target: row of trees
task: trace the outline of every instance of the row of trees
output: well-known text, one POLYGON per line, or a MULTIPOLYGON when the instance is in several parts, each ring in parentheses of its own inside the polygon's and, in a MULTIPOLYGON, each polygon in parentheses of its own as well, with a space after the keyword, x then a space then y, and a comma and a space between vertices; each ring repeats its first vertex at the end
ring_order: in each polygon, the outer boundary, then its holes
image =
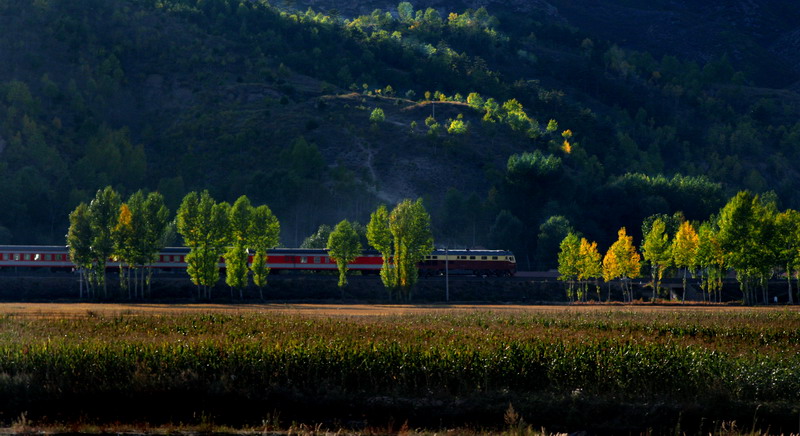
POLYGON ((159 251, 163 248, 171 230, 168 210, 164 204, 163 196, 156 192, 145 194, 142 190, 132 194, 127 201, 123 203, 119 194, 110 187, 98 191, 90 204, 80 203, 69 216, 70 224, 66 238, 71 259, 81 273, 81 297, 83 293, 83 282, 88 283, 88 294, 93 297, 101 286, 104 296, 108 294, 105 277, 106 262, 110 258, 116 258, 120 265, 120 280, 124 289, 128 289, 129 297, 144 295, 144 285, 149 285, 150 274, 144 275, 144 267, 156 261, 159 251), (131 289, 131 275, 133 275, 133 286, 131 289))
MULTIPOLYGON (((136 192, 124 203, 113 188, 107 187, 98 191, 90 204, 80 203, 71 214, 67 242, 71 259, 81 273, 82 281, 89 283, 89 296, 96 296, 96 290, 102 286, 103 296, 107 296, 105 273, 107 259, 116 259, 120 264, 121 285, 129 291, 129 298, 144 297, 144 284, 149 284, 150 273, 145 275, 145 267, 156 261, 160 251, 177 231, 190 251, 186 257, 187 271, 192 281, 198 288, 198 298, 210 298, 212 289, 220 279, 219 260, 224 257, 226 269, 225 282, 243 298, 243 289, 249 285, 251 275, 262 299, 269 272, 267 250, 279 245, 280 223, 267 205, 253 206, 247 196, 240 196, 233 205, 214 200, 208 191, 191 192, 184 197, 173 223, 159 193, 136 192)), ((397 205, 390 214, 384 205, 373 213, 365 232, 370 244, 381 252, 383 257, 382 280, 391 293, 407 299, 418 276, 416 264, 434 249, 429 217, 420 199, 415 202, 406 200, 397 205)), ((327 234, 325 247, 338 266, 340 287, 346 286, 347 265, 363 252, 358 229, 363 226, 343 220, 327 234)))
POLYGON ((232 206, 226 202, 216 202, 206 190, 200 193, 191 192, 185 196, 178 210, 176 220, 177 228, 190 252, 186 257, 187 269, 192 281, 198 288, 198 297, 211 298, 211 290, 220 279, 219 258, 224 257, 226 265, 226 283, 242 297, 243 288, 248 287, 250 272, 261 297, 269 272, 267 265, 267 250, 279 245, 280 223, 267 205, 253 206, 246 196, 240 196, 232 206), (250 251, 254 252, 252 264, 249 260, 250 251))
POLYGON ((645 263, 649 268, 654 301, 660 294, 662 280, 669 271, 678 271, 683 280, 683 300, 689 275, 699 278, 704 295, 721 297, 722 281, 729 270, 735 271, 745 304, 769 303, 768 281, 777 274, 783 273, 787 280, 789 304, 794 304, 793 278, 800 279, 800 212, 790 209, 780 212, 773 195, 758 196, 743 190, 729 201, 719 212, 700 224, 684 220, 682 214, 650 216, 642 225, 643 240, 640 255, 624 228, 619 230, 618 237, 601 260, 596 244, 571 232, 561 243, 558 257, 560 278, 567 282, 567 295, 571 300, 588 298, 588 282, 598 283, 600 278, 610 285, 611 280, 621 279, 624 300, 630 301, 632 297, 629 280, 638 277, 645 263))

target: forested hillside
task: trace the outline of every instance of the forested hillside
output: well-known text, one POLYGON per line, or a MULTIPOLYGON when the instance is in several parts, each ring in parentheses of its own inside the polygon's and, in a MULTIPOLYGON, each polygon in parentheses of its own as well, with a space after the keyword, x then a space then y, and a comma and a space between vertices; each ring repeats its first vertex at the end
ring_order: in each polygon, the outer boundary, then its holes
MULTIPOLYGON (((377 205, 422 196, 431 214, 437 245, 506 247, 519 253, 521 268, 553 268, 559 242, 572 227, 607 247, 622 225, 637 237, 638 224, 650 214, 682 211, 688 219, 707 219, 737 190, 776 191, 782 207, 800 207, 800 178, 793 164, 800 156, 800 113, 796 61, 779 54, 792 44, 790 25, 782 21, 786 35, 754 35, 746 46, 736 44, 750 30, 740 27, 700 54, 670 50, 654 26, 652 47, 645 44, 649 33, 637 34, 636 45, 614 39, 571 2, 489 2, 487 9, 463 2, 372 3, 383 9, 363 15, 345 1, 307 3, 221 0, 87 0, 76 2, 49 0, 0 0, 0 137, 0 242, 64 244, 68 212, 108 184, 126 195, 140 188, 161 191, 173 212, 187 191, 207 189, 218 199, 232 201, 244 194, 257 204, 269 204, 281 222, 283 245, 296 246, 321 224, 333 224, 344 218, 365 222, 377 205), (774 62, 759 69, 750 61, 762 55, 774 62), (794 66, 772 76, 768 68, 794 66), (761 52, 761 43, 775 50, 761 52)), ((770 3, 752 14, 769 17, 782 12, 770 3)))

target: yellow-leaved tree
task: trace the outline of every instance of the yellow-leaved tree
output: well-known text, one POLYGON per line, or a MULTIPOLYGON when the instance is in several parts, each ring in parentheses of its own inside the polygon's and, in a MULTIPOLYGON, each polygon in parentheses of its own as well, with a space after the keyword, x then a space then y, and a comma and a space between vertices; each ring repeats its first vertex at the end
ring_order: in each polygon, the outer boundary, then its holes
POLYGON ((627 235, 625 226, 618 230, 618 240, 614 242, 609 250, 613 252, 619 268, 618 275, 622 280, 622 284, 623 294, 625 301, 632 301, 632 291, 630 283, 630 279, 636 278, 640 276, 641 266, 641 256, 638 252, 633 244, 633 237, 627 235))
POLYGON ((682 302, 685 301, 687 274, 691 271, 693 275, 697 267, 697 253, 699 245, 699 236, 690 222, 684 221, 680 226, 676 234, 671 247, 673 265, 683 269, 683 289, 682 302))
MULTIPOLYGON (((581 283, 581 289, 579 292, 579 299, 585 301, 588 296, 588 283, 592 278, 597 286, 597 278, 602 276, 601 258, 597 248, 597 242, 589 242, 586 238, 581 238, 579 249, 578 278, 581 283)), ((598 286, 598 297, 600 299, 599 290, 598 286)))

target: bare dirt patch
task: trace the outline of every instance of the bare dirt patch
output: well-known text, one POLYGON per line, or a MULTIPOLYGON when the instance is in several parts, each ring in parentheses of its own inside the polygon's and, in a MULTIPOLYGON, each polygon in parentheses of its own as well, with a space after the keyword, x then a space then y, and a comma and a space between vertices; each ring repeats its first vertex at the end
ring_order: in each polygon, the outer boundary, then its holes
POLYGON ((62 303, 0 303, 0 316, 44 318, 74 318, 98 316, 174 315, 204 313, 216 313, 235 314, 258 313, 295 314, 310 316, 333 317, 372 317, 446 313, 453 314, 475 312, 516 313, 547 313, 562 312, 566 313, 630 311, 641 312, 713 312, 726 311, 730 312, 751 311, 800 311, 800 307, 784 306, 758 307, 697 305, 544 305, 438 305, 336 304, 150 304, 146 303, 132 304, 62 303))

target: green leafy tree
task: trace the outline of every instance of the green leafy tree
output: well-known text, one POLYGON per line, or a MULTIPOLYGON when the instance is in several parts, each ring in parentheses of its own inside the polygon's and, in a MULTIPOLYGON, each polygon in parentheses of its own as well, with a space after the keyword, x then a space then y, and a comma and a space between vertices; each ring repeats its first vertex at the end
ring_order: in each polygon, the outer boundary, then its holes
POLYGON ((267 205, 262 205, 255 208, 252 214, 252 218, 248 232, 248 244, 254 251, 253 261, 250 267, 253 277, 253 282, 259 289, 259 296, 263 301, 263 289, 267 284, 267 279, 270 269, 267 265, 268 259, 267 250, 278 246, 280 234, 280 224, 277 218, 267 205))
POLYGON ((136 257, 136 233, 137 229, 134 228, 134 218, 128 203, 123 203, 120 207, 118 220, 116 225, 113 230, 112 234, 114 241, 114 258, 119 263, 120 277, 120 285, 123 290, 128 289, 128 299, 132 298, 130 286, 130 273, 136 257))
POLYGON ((539 232, 537 238, 535 261, 535 270, 545 270, 557 267, 557 259, 554 258, 558 250, 560 243, 573 229, 568 219, 562 216, 552 216, 539 226, 539 232))
POLYGON ((705 291, 704 298, 706 294, 710 299, 716 292, 717 300, 721 297, 720 292, 722 288, 722 281, 725 270, 725 263, 724 254, 718 240, 716 224, 715 220, 709 222, 705 222, 701 224, 698 230, 698 245, 696 255, 696 261, 701 271, 702 285, 705 291))
POLYGON ((471 107, 478 110, 483 110, 485 102, 483 98, 477 92, 473 92, 467 95, 467 104, 471 107))
POLYGON ((578 277, 580 258, 580 239, 578 235, 570 231, 565 238, 561 241, 558 259, 558 264, 559 280, 567 282, 567 296, 570 301, 575 301, 576 297, 576 291, 575 284, 578 277))
POLYGON ((225 253, 226 277, 226 283, 230 286, 232 293, 234 289, 239 290, 239 298, 243 299, 243 290, 248 284, 249 279, 248 274, 249 273, 248 264, 249 257, 248 250, 248 233, 250 229, 253 212, 253 208, 249 200, 246 196, 240 196, 230 209, 228 219, 230 238, 231 243, 225 253))
POLYGON ((348 269, 348 264, 354 260, 361 254, 362 249, 359 236, 351 224, 346 220, 342 220, 334 229, 330 234, 327 245, 330 257, 337 263, 337 267, 339 271, 339 279, 338 286, 342 288, 347 285, 347 280, 346 276, 348 269))
POLYGON ((685 301, 687 279, 687 275, 691 270, 692 274, 696 268, 697 262, 697 251, 699 243, 699 236, 689 221, 684 221, 679 227, 672 244, 673 265, 683 269, 683 292, 682 301, 685 301))
POLYGON ((755 292, 756 284, 761 281, 763 288, 766 289, 766 277, 771 274, 771 269, 777 262, 775 251, 772 246, 775 230, 775 207, 773 202, 763 202, 761 198, 746 191, 742 191, 730 200, 720 212, 718 220, 718 238, 727 266, 736 270, 737 278, 739 282, 745 304, 752 304, 756 303, 755 292))
MULTIPOLYGON (((174 237, 174 227, 171 227, 170 216, 169 210, 165 204, 165 200, 163 195, 157 192, 150 192, 147 196, 144 202, 143 209, 145 228, 144 237, 139 242, 142 246, 141 253, 144 264, 151 265, 158 260, 159 253, 166 245, 168 239, 168 235, 171 231, 174 237)), ((151 288, 153 268, 148 268, 146 283, 149 293, 151 288)))
POLYGON ((367 238, 370 245, 381 253, 382 259, 382 266, 380 271, 380 275, 383 285, 392 292, 397 286, 397 275, 394 266, 391 262, 391 257, 394 250, 394 242, 392 234, 389 227, 389 212, 385 206, 381 204, 376 211, 371 214, 369 222, 367 226, 367 238))
POLYGON ((448 128, 448 133, 455 135, 459 135, 466 134, 468 130, 468 125, 461 120, 456 119, 451 122, 448 128))
POLYGON ((433 250, 433 240, 430 228, 430 217, 419 198, 415 203, 408 199, 398 204, 390 214, 384 206, 380 206, 372 215, 367 228, 367 237, 370 245, 382 253, 383 263, 381 274, 382 281, 391 293, 397 292, 399 297, 408 300, 410 296, 411 289, 418 279, 418 263, 433 250))
POLYGON ((644 259, 650 264, 653 290, 652 302, 654 302, 660 291, 661 283, 664 273, 670 265, 672 260, 671 247, 669 236, 665 231, 665 223, 659 217, 652 222, 650 231, 645 236, 642 248, 644 259))
POLYGON ((90 220, 92 240, 91 245, 94 259, 92 275, 95 283, 103 288, 103 294, 107 297, 107 285, 105 277, 107 260, 114 254, 114 239, 112 234, 119 218, 119 210, 121 201, 118 193, 109 186, 98 191, 88 207, 88 215, 90 220))
POLYGON ((788 290, 787 288, 789 304, 794 304, 794 292, 792 288, 792 279, 796 274, 798 266, 800 263, 800 212, 790 209, 777 215, 775 220, 776 234, 778 238, 776 247, 778 251, 778 257, 784 268, 787 280, 788 290))
POLYGON ((410 299, 411 288, 418 280, 418 263, 433 251, 433 239, 430 227, 430 217, 425 209, 421 198, 414 202, 406 199, 395 207, 389 217, 389 228, 393 237, 393 243, 395 251, 393 259, 397 276, 397 280, 400 296, 406 300, 410 299))
MULTIPOLYGON (((80 298, 83 298, 83 284, 86 283, 90 284, 88 273, 91 268, 94 261, 94 257, 91 246, 91 241, 93 240, 91 222, 88 205, 84 203, 80 203, 69 215, 69 220, 70 224, 66 238, 69 254, 71 260, 78 270, 81 277, 80 288, 80 298)), ((87 292, 90 296, 92 292, 91 287, 87 287, 87 292)))
POLYGON ((184 237, 184 242, 190 249, 190 253, 186 256, 187 270, 193 283, 198 287, 198 297, 211 299, 211 290, 219 279, 219 267, 218 262, 229 242, 228 213, 230 206, 226 203, 216 203, 207 190, 201 193, 191 192, 185 196, 178 210, 177 217, 177 230, 184 237))
POLYGON ((380 108, 376 108, 371 112, 370 117, 370 121, 375 124, 377 124, 381 123, 385 121, 385 115, 384 111, 380 108))
POLYGON ((299 248, 312 248, 321 249, 326 248, 326 244, 333 229, 327 224, 321 224, 315 233, 305 238, 299 248))
POLYGON ((397 7, 398 16, 401 22, 407 23, 414 20, 415 16, 414 8, 412 4, 408 2, 400 2, 397 7))

